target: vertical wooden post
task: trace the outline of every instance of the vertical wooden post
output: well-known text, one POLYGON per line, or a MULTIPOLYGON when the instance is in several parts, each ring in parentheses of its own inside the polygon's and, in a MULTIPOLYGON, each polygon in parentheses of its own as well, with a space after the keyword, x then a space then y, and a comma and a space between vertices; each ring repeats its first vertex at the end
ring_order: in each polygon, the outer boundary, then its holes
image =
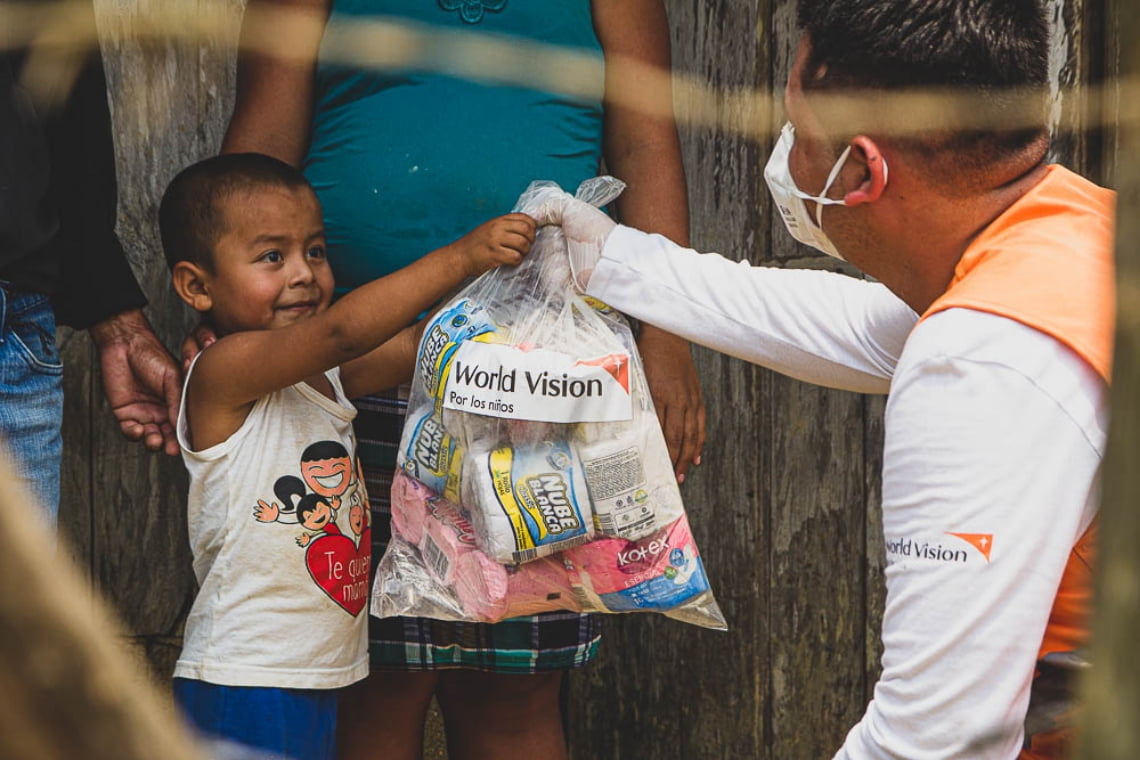
POLYGON ((1140 287, 1140 129, 1133 89, 1140 74, 1140 49, 1134 43, 1140 33, 1140 8, 1131 0, 1110 0, 1108 7, 1109 35, 1128 43, 1118 46, 1118 84, 1123 96, 1112 100, 1119 103, 1117 140, 1119 147, 1115 176, 1118 191, 1117 238, 1117 290, 1118 304, 1110 434, 1104 472, 1097 593, 1093 625, 1092 668, 1084 682, 1083 728, 1078 756, 1092 760, 1132 760, 1140 756, 1140 664, 1135 647, 1140 623, 1140 470, 1135 466, 1140 443, 1140 287))

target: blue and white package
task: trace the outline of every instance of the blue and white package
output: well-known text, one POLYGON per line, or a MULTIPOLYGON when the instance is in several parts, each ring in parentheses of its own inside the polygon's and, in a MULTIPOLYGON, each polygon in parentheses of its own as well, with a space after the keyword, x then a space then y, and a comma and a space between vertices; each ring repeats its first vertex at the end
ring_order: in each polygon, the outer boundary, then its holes
POLYGON ((464 341, 496 332, 496 325, 491 321, 486 308, 466 298, 461 298, 438 312, 424 328, 417 356, 417 372, 426 393, 440 403, 442 389, 455 351, 464 341))
POLYGON ((696 601, 710 592, 710 586, 686 517, 682 515, 670 525, 638 540, 603 538, 563 552, 562 556, 574 586, 582 597, 583 607, 587 609, 603 609, 609 612, 668 611, 696 601))
POLYGON ((410 413, 407 418, 398 459, 400 469, 416 479, 433 491, 457 501, 458 489, 458 480, 462 466, 463 452, 456 440, 444 427, 442 415, 432 406, 427 406, 410 413))
POLYGON ((475 530, 476 542, 480 549, 494 560, 505 563, 527 562, 588 541, 594 534, 594 523, 581 464, 568 441, 543 441, 531 445, 515 446, 499 446, 489 451, 472 452, 465 458, 462 482, 461 499, 475 530))

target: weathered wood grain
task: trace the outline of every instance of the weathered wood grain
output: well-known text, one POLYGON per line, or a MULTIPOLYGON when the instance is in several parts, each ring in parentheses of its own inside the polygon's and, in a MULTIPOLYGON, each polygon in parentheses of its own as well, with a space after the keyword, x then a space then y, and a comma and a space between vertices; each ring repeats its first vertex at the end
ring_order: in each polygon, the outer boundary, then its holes
MULTIPOLYGON (((185 530, 186 477, 180 459, 151 454, 121 438, 104 400, 100 375, 87 336, 67 334, 64 343, 67 354, 64 486, 61 521, 96 584, 108 597, 133 633, 158 640, 178 635, 194 589, 185 530)), ((96 1, 115 132, 119 182, 119 232, 134 269, 150 300, 147 313, 160 337, 175 350, 191 319, 172 293, 156 230, 156 208, 165 184, 175 172, 196 158, 215 151, 232 95, 232 53, 236 24, 230 37, 193 43, 140 37, 137 25, 164 8, 164 3, 96 1)), ((228 12, 236 21, 237 2, 198 2, 201 12, 228 12)), ((153 658, 157 673, 168 675, 173 661, 167 656, 153 658)))
MULTIPOLYGON (((772 690, 769 710, 774 731, 766 757, 827 757, 836 750, 849 727, 863 714, 869 688, 868 677, 878 671, 864 658, 875 650, 880 622, 882 577, 868 568, 882 566, 877 544, 867 537, 881 534, 881 526, 869 524, 869 515, 878 515, 877 471, 868 472, 868 460, 878 465, 882 445, 867 429, 878 410, 856 394, 827 390, 773 376, 767 404, 773 409, 770 432, 773 526, 776 542, 770 549, 773 572, 772 690)), ((800 35, 794 20, 795 2, 785 0, 776 6, 772 26, 773 41, 772 82, 777 93, 785 85, 800 35)), ((774 211, 770 210, 771 258, 784 266, 822 268, 856 274, 854 269, 795 243, 774 211)))
MULTIPOLYGON (((768 531, 762 502, 764 473, 758 462, 764 451, 760 373, 746 364, 700 350, 696 355, 709 414, 709 437, 702 465, 682 488, 694 533, 730 629, 726 634, 704 630, 649 615, 607 617, 599 662, 572 677, 569 710, 570 742, 573 758, 626 758, 761 757, 764 753, 768 620, 763 612, 768 586, 765 553, 768 531)), ((760 146, 722 130, 692 129, 682 132, 695 246, 737 258, 759 259, 765 248, 760 146)), ((731 90, 767 82, 767 3, 684 2, 669 2, 675 62, 680 70, 714 86, 731 90)), ((718 106, 722 118, 741 120, 754 115, 731 112, 736 105, 726 102, 718 106)), ((676 105, 682 119, 696 104, 681 99, 676 105)))
POLYGON ((1103 133, 1098 124, 1089 125, 1089 91, 1083 85, 1098 84, 1102 76, 1104 43, 1102 0, 1046 0, 1053 31, 1050 59, 1050 84, 1053 94, 1050 100, 1049 123, 1052 134, 1050 160, 1063 164, 1094 179, 1102 177, 1102 151, 1103 133))

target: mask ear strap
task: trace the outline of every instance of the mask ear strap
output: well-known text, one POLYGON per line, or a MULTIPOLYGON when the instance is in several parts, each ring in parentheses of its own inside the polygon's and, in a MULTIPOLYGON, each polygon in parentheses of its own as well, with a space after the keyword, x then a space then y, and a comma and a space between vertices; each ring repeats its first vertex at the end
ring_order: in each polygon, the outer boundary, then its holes
POLYGON ((849 144, 839 157, 828 176, 825 184, 818 198, 815 199, 817 203, 816 223, 822 230, 822 223, 821 219, 823 206, 828 205, 845 205, 845 201, 841 199, 830 199, 825 196, 837 178, 851 152, 851 147, 849 144))

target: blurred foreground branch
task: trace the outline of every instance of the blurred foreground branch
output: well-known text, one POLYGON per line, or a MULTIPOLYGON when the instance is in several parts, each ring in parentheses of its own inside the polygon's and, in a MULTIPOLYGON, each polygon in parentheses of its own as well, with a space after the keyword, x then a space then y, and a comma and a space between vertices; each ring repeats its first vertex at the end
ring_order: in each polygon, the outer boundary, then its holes
MULTIPOLYGON (((1083 682, 1083 709, 1078 757, 1088 760, 1134 760, 1140 756, 1140 659, 1136 651, 1140 621, 1140 469, 1136 465, 1140 444, 1140 245, 1140 124, 1132 117, 1120 124, 1116 182, 1118 189, 1117 238, 1117 327, 1113 376, 1111 425, 1104 469, 1097 590, 1093 624, 1092 665, 1083 682)), ((1109 13, 1120 42, 1121 73, 1134 81, 1140 74, 1140 50, 1135 43, 1140 33, 1140 9, 1134 0, 1110 0, 1109 13)), ((1135 109, 1137 97, 1134 93, 1121 98, 1135 109)))
POLYGON ((53 537, 37 518, 38 508, 4 461, 0 463, 0 561, 0 696, 0 757, 24 760, 200 760, 202 756, 176 718, 168 696, 162 695, 126 657, 121 633, 64 551, 55 549, 53 537))
MULTIPOLYGON (((593 53, 511 37, 464 30, 461 34, 431 26, 359 17, 334 17, 325 29, 321 60, 374 69, 416 69, 491 83, 531 87, 574 97, 600 98, 603 93, 602 59, 593 53)), ((834 114, 849 132, 904 135, 951 129, 1018 129, 1042 125, 1046 89, 987 92, 939 90, 819 94, 817 107, 825 115, 834 114)), ((657 84, 628 88, 615 95, 627 107, 653 116, 674 113, 681 124, 721 130, 767 141, 781 127, 782 95, 765 88, 715 89, 695 76, 649 68, 639 63, 610 58, 605 65, 629 68, 628 75, 613 79, 657 84), (653 94, 673 92, 672 100, 653 94)), ((98 38, 88 4, 71 1, 39 2, 0 0, 0 50, 31 46, 33 61, 57 61, 67 48, 93 46, 98 38)), ((206 0, 198 3, 154 2, 132 15, 129 27, 103 30, 108 37, 138 41, 191 43, 233 37, 237 18, 227 3, 206 0)), ((1119 106, 1111 116, 1127 124, 1140 124, 1140 73, 1099 87, 1085 84, 1053 94, 1080 105, 1082 129, 1107 126, 1106 96, 1119 106)), ((287 59, 308 47, 301 43, 326 24, 323 15, 304 10, 285 8, 259 11, 267 17, 249 27, 270 32, 242 40, 247 48, 287 59)), ((31 71, 29 88, 47 93, 47 77, 31 71)))

